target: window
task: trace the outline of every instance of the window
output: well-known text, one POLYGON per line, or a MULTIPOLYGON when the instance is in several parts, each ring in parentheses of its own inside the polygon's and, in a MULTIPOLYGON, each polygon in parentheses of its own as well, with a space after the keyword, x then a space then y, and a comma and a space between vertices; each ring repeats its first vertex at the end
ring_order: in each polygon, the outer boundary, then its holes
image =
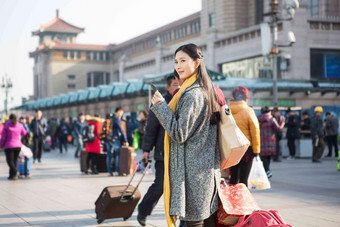
POLYGON ((156 37, 153 37, 147 40, 147 48, 154 48, 156 44, 156 37))
POLYGON ((259 57, 249 58, 232 62, 230 62, 222 64, 222 72, 226 77, 247 78, 272 78, 272 70, 273 66, 272 59, 266 60, 264 57, 260 56, 259 57))
POLYGON ((63 58, 66 59, 67 59, 68 54, 67 51, 63 51, 63 58))
POLYGON ((93 75, 93 86, 96 86, 104 84, 104 76, 102 72, 94 72, 93 75))
POLYGON ((212 13, 210 14, 209 15, 209 26, 210 28, 215 27, 215 15, 216 14, 212 13))
POLYGON ((316 79, 340 79, 340 50, 326 50, 312 49, 311 52, 311 63, 310 61, 311 69, 311 78, 316 79))
POLYGON ((144 41, 142 41, 138 42, 135 46, 135 52, 139 52, 144 51, 145 47, 144 49, 144 41))
POLYGON ((194 34, 200 32, 200 21, 198 20, 193 22, 192 22, 190 26, 191 26, 191 34, 194 34))
POLYGON ((76 85, 74 84, 69 84, 66 86, 70 89, 75 89, 76 87, 76 85))
POLYGON ((125 51, 125 55, 127 56, 132 54, 132 46, 130 46, 126 48, 125 51))
POLYGON ((67 75, 67 78, 70 80, 74 80, 76 76, 74 75, 67 75))
POLYGON ((71 59, 75 59, 75 52, 74 51, 70 51, 70 57, 71 59))
POLYGON ((99 60, 97 57, 97 52, 93 52, 93 60, 99 60))
POLYGON ((87 75, 87 87, 91 87, 105 84, 109 84, 110 82, 110 73, 106 72, 88 72, 87 75))
POLYGON ((87 60, 91 60, 91 52, 90 51, 86 51, 86 58, 87 60))
POLYGON ((184 37, 187 36, 187 25, 182 26, 177 28, 175 28, 174 32, 175 30, 175 39, 179 39, 184 37))
POLYGON ((165 43, 170 42, 171 40, 171 31, 167 31, 165 32, 160 35, 160 39, 162 44, 165 43))
POLYGON ((110 82, 110 74, 108 73, 106 73, 106 81, 105 79, 106 84, 109 84, 110 82))

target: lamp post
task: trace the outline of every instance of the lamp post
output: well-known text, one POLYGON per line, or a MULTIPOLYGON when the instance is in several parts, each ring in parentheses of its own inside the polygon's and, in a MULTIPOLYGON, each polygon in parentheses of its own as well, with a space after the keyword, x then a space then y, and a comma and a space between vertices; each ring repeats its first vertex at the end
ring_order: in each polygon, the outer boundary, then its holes
POLYGON ((13 87, 13 85, 11 81, 10 77, 6 76, 8 75, 6 73, 5 77, 2 77, 1 89, 2 87, 5 91, 5 98, 4 102, 5 112, 6 116, 8 116, 8 97, 9 89, 13 87))
POLYGON ((279 4, 278 0, 272 0, 270 4, 271 10, 271 22, 273 31, 272 34, 272 48, 271 52, 273 57, 273 96, 273 105, 275 108, 278 104, 278 95, 277 80, 278 76, 277 67, 277 61, 278 47, 277 43, 278 39, 278 29, 277 24, 278 20, 277 15, 279 12, 279 4))
POLYGON ((264 16, 270 16, 271 18, 270 24, 272 28, 272 45, 271 52, 273 60, 273 91, 272 89, 273 97, 273 106, 277 106, 278 104, 278 89, 277 85, 278 73, 277 67, 278 61, 279 47, 283 47, 292 46, 293 43, 295 43, 295 37, 293 33, 294 32, 289 32, 288 35, 290 37, 289 44, 281 45, 278 44, 278 22, 281 21, 288 20, 288 21, 293 19, 294 18, 295 10, 299 7, 299 3, 298 0, 285 0, 286 8, 287 12, 290 17, 284 18, 279 18, 278 15, 280 12, 279 0, 271 0, 270 4, 271 10, 269 13, 264 14, 264 16))

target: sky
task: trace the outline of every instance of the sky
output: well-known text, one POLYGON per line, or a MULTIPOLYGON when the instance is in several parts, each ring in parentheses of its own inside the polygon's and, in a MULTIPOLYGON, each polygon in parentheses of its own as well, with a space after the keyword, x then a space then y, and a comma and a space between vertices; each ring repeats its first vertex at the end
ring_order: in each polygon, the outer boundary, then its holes
MULTIPOLYGON (((33 94, 33 59, 29 57, 29 53, 35 50, 38 45, 38 37, 32 35, 32 31, 38 30, 42 24, 46 24, 55 18, 56 14, 56 9, 59 9, 59 17, 73 25, 80 27, 85 28, 85 32, 78 35, 77 43, 107 45, 111 43, 120 43, 167 24, 197 12, 201 10, 201 0, 91 0, 0 0, 0 86, 2 83, 2 78, 6 75, 11 78, 14 87, 10 89, 9 98, 9 108, 20 105, 22 97, 27 97, 33 94)), ((4 110, 4 105, 5 93, 4 89, 0 89, 0 111, 4 110)))

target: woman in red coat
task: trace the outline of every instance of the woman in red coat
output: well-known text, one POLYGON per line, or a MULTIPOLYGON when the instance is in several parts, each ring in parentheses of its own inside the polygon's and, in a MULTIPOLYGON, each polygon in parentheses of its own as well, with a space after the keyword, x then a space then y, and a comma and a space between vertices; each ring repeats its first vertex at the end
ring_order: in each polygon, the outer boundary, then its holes
MULTIPOLYGON (((94 127, 93 131, 95 139, 93 142, 87 142, 86 145, 85 150, 88 154, 87 159, 87 167, 89 167, 90 161, 91 159, 91 166, 92 174, 98 174, 97 168, 98 158, 98 154, 100 154, 101 148, 100 150, 100 145, 101 143, 99 139, 99 132, 101 123, 101 119, 100 118, 95 116, 95 117, 88 119, 87 124, 89 128, 90 132, 91 130, 91 126, 93 129, 93 125, 94 127)), ((86 169, 85 174, 88 174, 88 172, 86 169)))

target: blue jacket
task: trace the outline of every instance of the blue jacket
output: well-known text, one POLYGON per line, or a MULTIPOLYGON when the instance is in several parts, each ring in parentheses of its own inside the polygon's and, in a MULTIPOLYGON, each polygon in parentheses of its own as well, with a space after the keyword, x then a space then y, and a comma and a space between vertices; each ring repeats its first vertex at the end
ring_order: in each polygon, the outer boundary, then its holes
POLYGON ((121 124, 121 119, 118 118, 116 114, 113 114, 111 123, 112 125, 112 136, 113 140, 117 140, 125 142, 128 142, 127 138, 121 124))
POLYGON ((40 118, 42 119, 38 120, 35 118, 34 118, 31 123, 30 126, 31 131, 32 131, 34 136, 37 137, 41 137, 46 135, 48 125, 46 119, 44 118, 40 118))
POLYGON ((78 119, 75 123, 74 130, 76 136, 82 135, 82 132, 84 128, 87 124, 86 121, 82 122, 79 120, 78 119))

